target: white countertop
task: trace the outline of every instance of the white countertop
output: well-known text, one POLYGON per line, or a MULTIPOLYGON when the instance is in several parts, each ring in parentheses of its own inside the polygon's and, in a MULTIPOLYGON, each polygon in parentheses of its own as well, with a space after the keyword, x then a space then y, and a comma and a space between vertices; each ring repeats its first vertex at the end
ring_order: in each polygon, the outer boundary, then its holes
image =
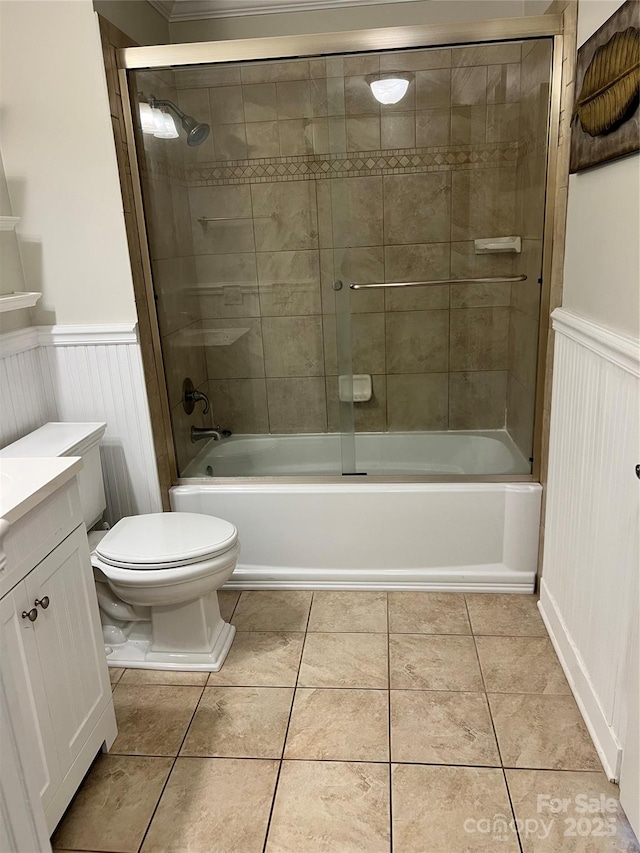
POLYGON ((52 494, 81 470, 83 463, 80 457, 56 457, 52 458, 0 458, 0 519, 12 524, 52 494))

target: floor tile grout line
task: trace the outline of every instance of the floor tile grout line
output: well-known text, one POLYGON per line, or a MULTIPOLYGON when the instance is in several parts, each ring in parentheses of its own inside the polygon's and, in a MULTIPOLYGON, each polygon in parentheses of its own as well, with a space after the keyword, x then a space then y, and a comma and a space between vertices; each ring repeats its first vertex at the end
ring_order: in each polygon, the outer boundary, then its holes
POLYGON ((290 709, 283 740, 281 754, 279 761, 270 809, 265 832, 263 847, 263 853, 266 853, 267 846, 279 783, 282 770, 289 729, 294 707, 300 671, 302 664, 303 656, 314 597, 314 591, 311 591, 311 595, 305 628, 303 642, 295 680, 293 687, 293 691, 290 709))
MULTIPOLYGON (((516 816, 506 776, 502 754, 499 743, 487 690, 485 678, 480 659, 476 639, 476 635, 472 633, 474 647, 482 681, 486 703, 500 763, 500 768, 512 815, 513 822, 516 829, 516 837, 520 853, 523 853, 522 845, 519 833, 517 829, 516 816)), ((464 601, 470 625, 473 631, 466 595, 464 595, 464 601)))
POLYGON ((180 756, 180 752, 188 734, 205 691, 206 686, 206 682, 201 688, 200 697, 196 703, 182 739, 179 746, 176 754, 173 758, 172 764, 153 811, 149 820, 138 849, 138 853, 141 851, 152 824, 159 808, 161 802, 170 780, 178 759, 180 756))

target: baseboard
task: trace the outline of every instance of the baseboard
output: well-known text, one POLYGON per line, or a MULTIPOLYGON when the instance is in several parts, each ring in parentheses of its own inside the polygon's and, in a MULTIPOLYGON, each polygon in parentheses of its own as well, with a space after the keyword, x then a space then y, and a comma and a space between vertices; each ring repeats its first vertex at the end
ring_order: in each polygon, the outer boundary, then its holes
POLYGON ((239 564, 224 589, 294 589, 371 590, 409 590, 468 592, 489 592, 530 594, 534 592, 535 573, 510 570, 501 564, 432 569, 333 569, 260 566, 239 564))
POLYGON ((572 639, 555 601, 548 589, 543 576, 540 591, 539 609, 553 645, 601 761, 605 772, 610 780, 616 782, 619 778, 622 750, 615 733, 609 725, 587 670, 581 656, 572 639))

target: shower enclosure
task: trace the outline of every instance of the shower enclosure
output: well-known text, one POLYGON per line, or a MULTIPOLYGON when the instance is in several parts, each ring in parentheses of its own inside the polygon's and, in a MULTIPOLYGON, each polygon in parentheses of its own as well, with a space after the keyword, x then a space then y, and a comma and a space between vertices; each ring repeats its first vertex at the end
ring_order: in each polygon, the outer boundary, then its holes
POLYGON ((172 496, 174 507, 204 511, 200 496, 180 505, 192 486, 223 496, 244 484, 329 483, 337 495, 364 483, 480 482, 531 493, 535 479, 536 391, 542 376, 538 355, 546 336, 545 251, 550 225, 545 209, 548 169, 553 157, 549 131, 553 116, 552 69, 558 65, 559 19, 548 17, 472 25, 486 40, 472 42, 464 27, 417 28, 123 50, 121 80, 129 87, 131 143, 135 144, 145 228, 140 240, 148 251, 148 279, 153 291, 179 486, 172 496), (175 134, 155 133, 144 121, 145 104, 160 105, 183 123, 175 134), (198 140, 186 135, 198 126, 198 140))

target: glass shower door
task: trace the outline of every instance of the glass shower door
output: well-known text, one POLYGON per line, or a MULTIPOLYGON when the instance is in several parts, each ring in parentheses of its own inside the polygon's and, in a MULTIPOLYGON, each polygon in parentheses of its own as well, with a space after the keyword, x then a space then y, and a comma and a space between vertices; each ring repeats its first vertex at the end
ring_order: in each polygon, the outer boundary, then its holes
POLYGON ((531 473, 540 301, 552 41, 537 40, 337 57, 331 63, 343 75, 331 81, 331 90, 341 92, 333 120, 345 126, 344 152, 331 160, 332 177, 318 184, 320 223, 324 204, 330 215, 334 276, 350 289, 349 324, 337 346, 351 350, 355 473, 400 476, 487 476, 531 473))

